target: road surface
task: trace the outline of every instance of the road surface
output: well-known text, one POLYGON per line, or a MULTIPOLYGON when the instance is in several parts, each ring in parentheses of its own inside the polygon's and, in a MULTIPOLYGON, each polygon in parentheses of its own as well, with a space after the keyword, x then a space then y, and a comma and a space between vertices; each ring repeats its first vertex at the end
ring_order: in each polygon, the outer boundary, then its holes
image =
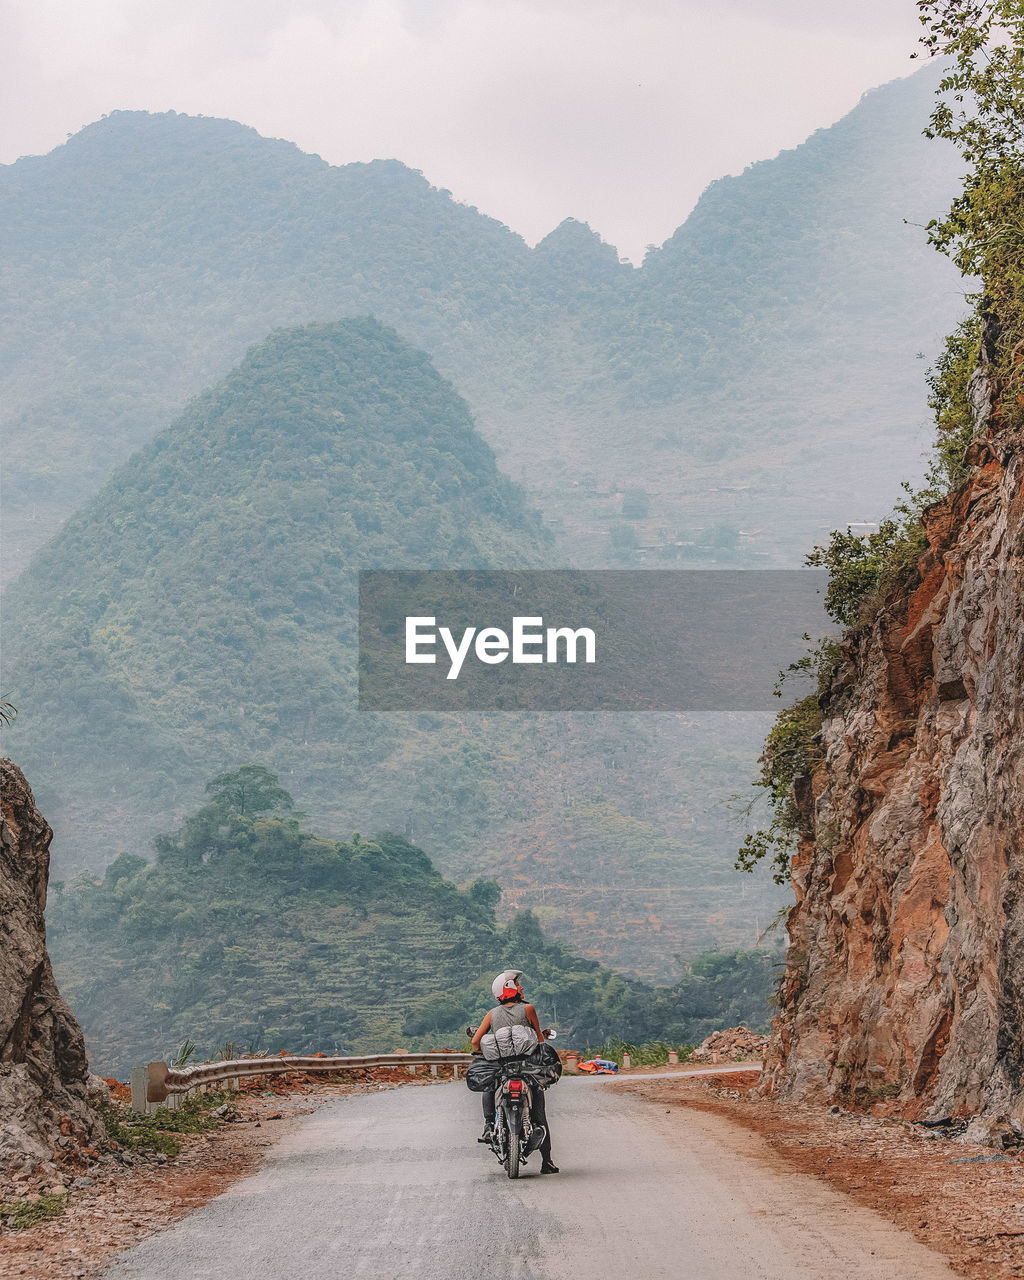
POLYGON ((719 1118, 682 1108, 666 1109, 587 1079, 565 1078, 547 1095, 558 1175, 539 1176, 539 1156, 533 1155, 518 1182, 509 1182, 497 1160, 474 1140, 482 1127, 479 1099, 458 1082, 331 1098, 272 1147, 262 1168, 192 1215, 127 1252, 105 1274, 105 1280, 480 1280, 578 1280, 582 1276, 659 1280, 953 1280, 945 1261, 868 1209, 859 1207, 812 1177, 782 1169, 752 1135, 740 1134, 719 1118))

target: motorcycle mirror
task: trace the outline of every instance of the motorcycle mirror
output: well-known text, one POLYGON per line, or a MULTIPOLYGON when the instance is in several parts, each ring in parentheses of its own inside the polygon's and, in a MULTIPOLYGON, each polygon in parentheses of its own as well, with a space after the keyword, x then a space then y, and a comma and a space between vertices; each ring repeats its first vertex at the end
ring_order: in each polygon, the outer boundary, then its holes
POLYGON ((557 1038, 557 1033, 555 1029, 548 1029, 545 1033, 546 1040, 553 1040, 557 1038))

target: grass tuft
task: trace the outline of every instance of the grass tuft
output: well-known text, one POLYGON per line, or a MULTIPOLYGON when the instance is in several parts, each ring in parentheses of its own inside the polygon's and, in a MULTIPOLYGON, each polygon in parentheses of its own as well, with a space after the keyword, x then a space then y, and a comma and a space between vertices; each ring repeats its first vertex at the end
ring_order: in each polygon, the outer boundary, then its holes
POLYGON ((227 1095, 217 1091, 188 1098, 180 1107, 175 1109, 161 1108, 149 1115, 142 1115, 109 1105, 101 1109, 109 1138, 128 1150, 155 1151, 172 1159, 180 1153, 182 1143, 176 1135, 205 1132, 217 1127, 217 1121, 209 1115, 210 1111, 222 1103, 227 1095))
POLYGON ((22 1230, 62 1216, 66 1209, 68 1197, 66 1194, 43 1195, 37 1199, 0 1202, 0 1228, 11 1230, 22 1230))

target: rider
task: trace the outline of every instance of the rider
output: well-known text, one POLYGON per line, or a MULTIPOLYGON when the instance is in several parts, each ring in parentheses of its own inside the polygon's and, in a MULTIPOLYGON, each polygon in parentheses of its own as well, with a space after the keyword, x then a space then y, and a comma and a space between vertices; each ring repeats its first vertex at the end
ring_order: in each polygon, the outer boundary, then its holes
MULTIPOLYGON (((499 974, 492 984, 492 992, 498 1001, 498 1006, 486 1014, 472 1039, 472 1049, 474 1053, 480 1052, 480 1043, 485 1034, 515 1025, 528 1025, 537 1033, 538 1043, 543 1043, 546 1037, 533 1006, 525 1002, 521 981, 522 971, 509 969, 499 974)), ((550 1130, 547 1124, 544 1091, 538 1085, 532 1088, 531 1122, 535 1128, 543 1127, 544 1137, 539 1149, 542 1157, 541 1173, 548 1174, 559 1172, 551 1158, 550 1130)), ((494 1086, 482 1093, 485 1128, 480 1141, 489 1143, 492 1138, 496 1111, 494 1086)))

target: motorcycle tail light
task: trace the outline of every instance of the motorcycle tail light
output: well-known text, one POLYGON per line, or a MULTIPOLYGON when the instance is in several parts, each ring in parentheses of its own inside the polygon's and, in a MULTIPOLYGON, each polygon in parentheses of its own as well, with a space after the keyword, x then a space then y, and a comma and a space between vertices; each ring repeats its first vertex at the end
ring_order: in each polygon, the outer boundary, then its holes
POLYGON ((523 1088, 523 1081, 519 1079, 511 1079, 508 1084, 508 1091, 510 1095, 515 1096, 521 1095, 523 1088))

